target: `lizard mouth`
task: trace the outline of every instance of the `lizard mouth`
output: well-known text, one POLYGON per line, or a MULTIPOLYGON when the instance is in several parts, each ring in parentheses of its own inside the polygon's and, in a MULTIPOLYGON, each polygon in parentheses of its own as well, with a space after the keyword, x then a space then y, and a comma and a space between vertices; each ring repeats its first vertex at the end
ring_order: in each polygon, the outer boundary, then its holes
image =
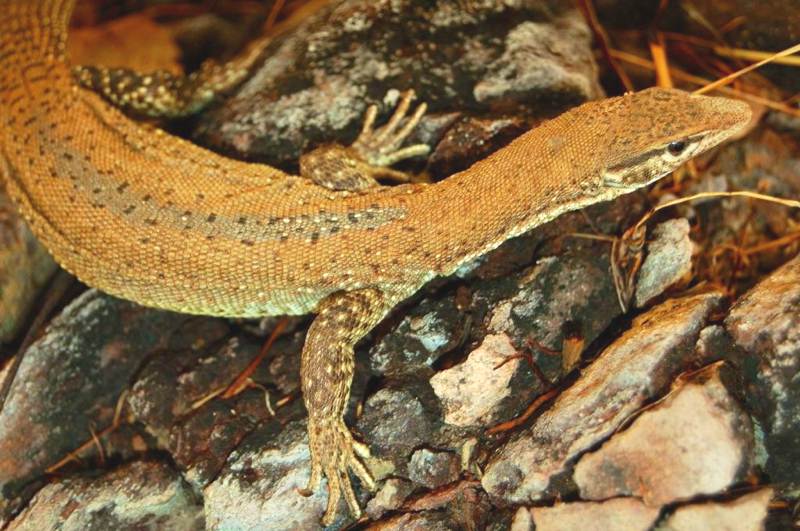
POLYGON ((630 188, 630 186, 624 183, 615 176, 606 175, 603 179, 603 184, 606 186, 611 188, 622 189, 630 188))
POLYGON ((603 176, 602 182, 604 186, 611 188, 622 190, 632 189, 636 187, 632 185, 627 180, 623 174, 616 172, 611 171, 607 171, 603 176))

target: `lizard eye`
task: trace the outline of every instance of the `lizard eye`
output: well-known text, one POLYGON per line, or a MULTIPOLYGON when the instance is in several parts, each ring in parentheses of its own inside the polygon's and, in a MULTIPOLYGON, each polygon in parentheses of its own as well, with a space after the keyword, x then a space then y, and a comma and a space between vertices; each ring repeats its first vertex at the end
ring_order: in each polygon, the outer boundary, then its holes
POLYGON ((680 155, 684 151, 687 146, 687 142, 680 140, 682 141, 675 141, 671 142, 667 145, 667 149, 670 154, 674 156, 680 155))

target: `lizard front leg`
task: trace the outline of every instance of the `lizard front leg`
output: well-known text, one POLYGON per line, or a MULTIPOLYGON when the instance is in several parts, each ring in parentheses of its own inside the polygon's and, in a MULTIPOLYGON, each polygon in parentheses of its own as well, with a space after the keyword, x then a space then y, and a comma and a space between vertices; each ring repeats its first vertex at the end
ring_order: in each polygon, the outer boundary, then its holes
POLYGON ((340 497, 344 497, 354 518, 360 517, 361 511, 349 478, 349 470, 353 471, 368 488, 374 487, 374 480, 360 459, 369 455, 367 447, 354 440, 342 418, 348 401, 354 369, 354 344, 381 320, 399 298, 376 289, 363 289, 349 292, 340 292, 330 296, 321 303, 318 315, 310 327, 302 353, 301 366, 302 391, 308 414, 308 429, 311 458, 311 474, 306 493, 317 489, 324 473, 328 480, 329 496, 326 510, 322 523, 329 526, 335 518, 340 497))
POLYGON ((402 95, 395 112, 386 124, 373 130, 378 108, 374 104, 368 108, 360 134, 353 144, 348 147, 336 144, 323 145, 300 157, 300 171, 301 175, 324 187, 335 190, 358 191, 378 186, 377 179, 383 178, 403 182, 408 181, 408 174, 388 168, 395 163, 408 158, 425 155, 431 150, 426 144, 418 144, 401 148, 403 142, 418 123, 427 108, 424 103, 420 104, 411 116, 406 117, 415 94, 413 90, 407 90, 402 95))

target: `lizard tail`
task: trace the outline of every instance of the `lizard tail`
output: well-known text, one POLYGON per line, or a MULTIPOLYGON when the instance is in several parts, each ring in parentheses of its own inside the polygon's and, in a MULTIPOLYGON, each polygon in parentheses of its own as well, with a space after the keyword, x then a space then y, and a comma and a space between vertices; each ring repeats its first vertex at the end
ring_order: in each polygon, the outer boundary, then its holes
POLYGON ((66 61, 66 46, 69 21, 75 6, 75 0, 0 0, 0 52, 0 56, 27 56, 34 59, 54 60, 60 62, 66 61))

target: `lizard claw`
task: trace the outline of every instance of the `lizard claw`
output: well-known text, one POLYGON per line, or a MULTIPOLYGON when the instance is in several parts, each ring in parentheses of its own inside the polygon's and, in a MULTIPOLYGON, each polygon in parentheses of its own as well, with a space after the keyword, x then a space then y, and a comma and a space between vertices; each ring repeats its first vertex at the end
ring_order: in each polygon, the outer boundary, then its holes
POLYGON ((393 115, 385 125, 377 129, 372 129, 377 115, 377 108, 374 104, 368 108, 360 135, 351 146, 357 153, 373 166, 386 167, 404 159, 429 154, 430 148, 425 144, 418 144, 401 148, 400 146, 417 124, 427 109, 426 103, 421 103, 412 115, 406 118, 412 99, 416 96, 413 90, 404 91, 393 115), (405 123, 401 124, 405 118, 405 123))
POLYGON ((307 487, 298 491, 303 495, 309 495, 319 487, 323 475, 327 478, 329 494, 326 510, 322 520, 324 526, 330 526, 336 518, 339 501, 343 496, 352 516, 357 519, 361 516, 361 509, 353 489, 349 475, 350 470, 361 480, 362 484, 371 490, 375 489, 375 481, 361 460, 369 456, 369 451, 366 445, 354 440, 350 432, 342 420, 332 422, 309 419, 309 430, 311 461, 311 474, 307 487))

